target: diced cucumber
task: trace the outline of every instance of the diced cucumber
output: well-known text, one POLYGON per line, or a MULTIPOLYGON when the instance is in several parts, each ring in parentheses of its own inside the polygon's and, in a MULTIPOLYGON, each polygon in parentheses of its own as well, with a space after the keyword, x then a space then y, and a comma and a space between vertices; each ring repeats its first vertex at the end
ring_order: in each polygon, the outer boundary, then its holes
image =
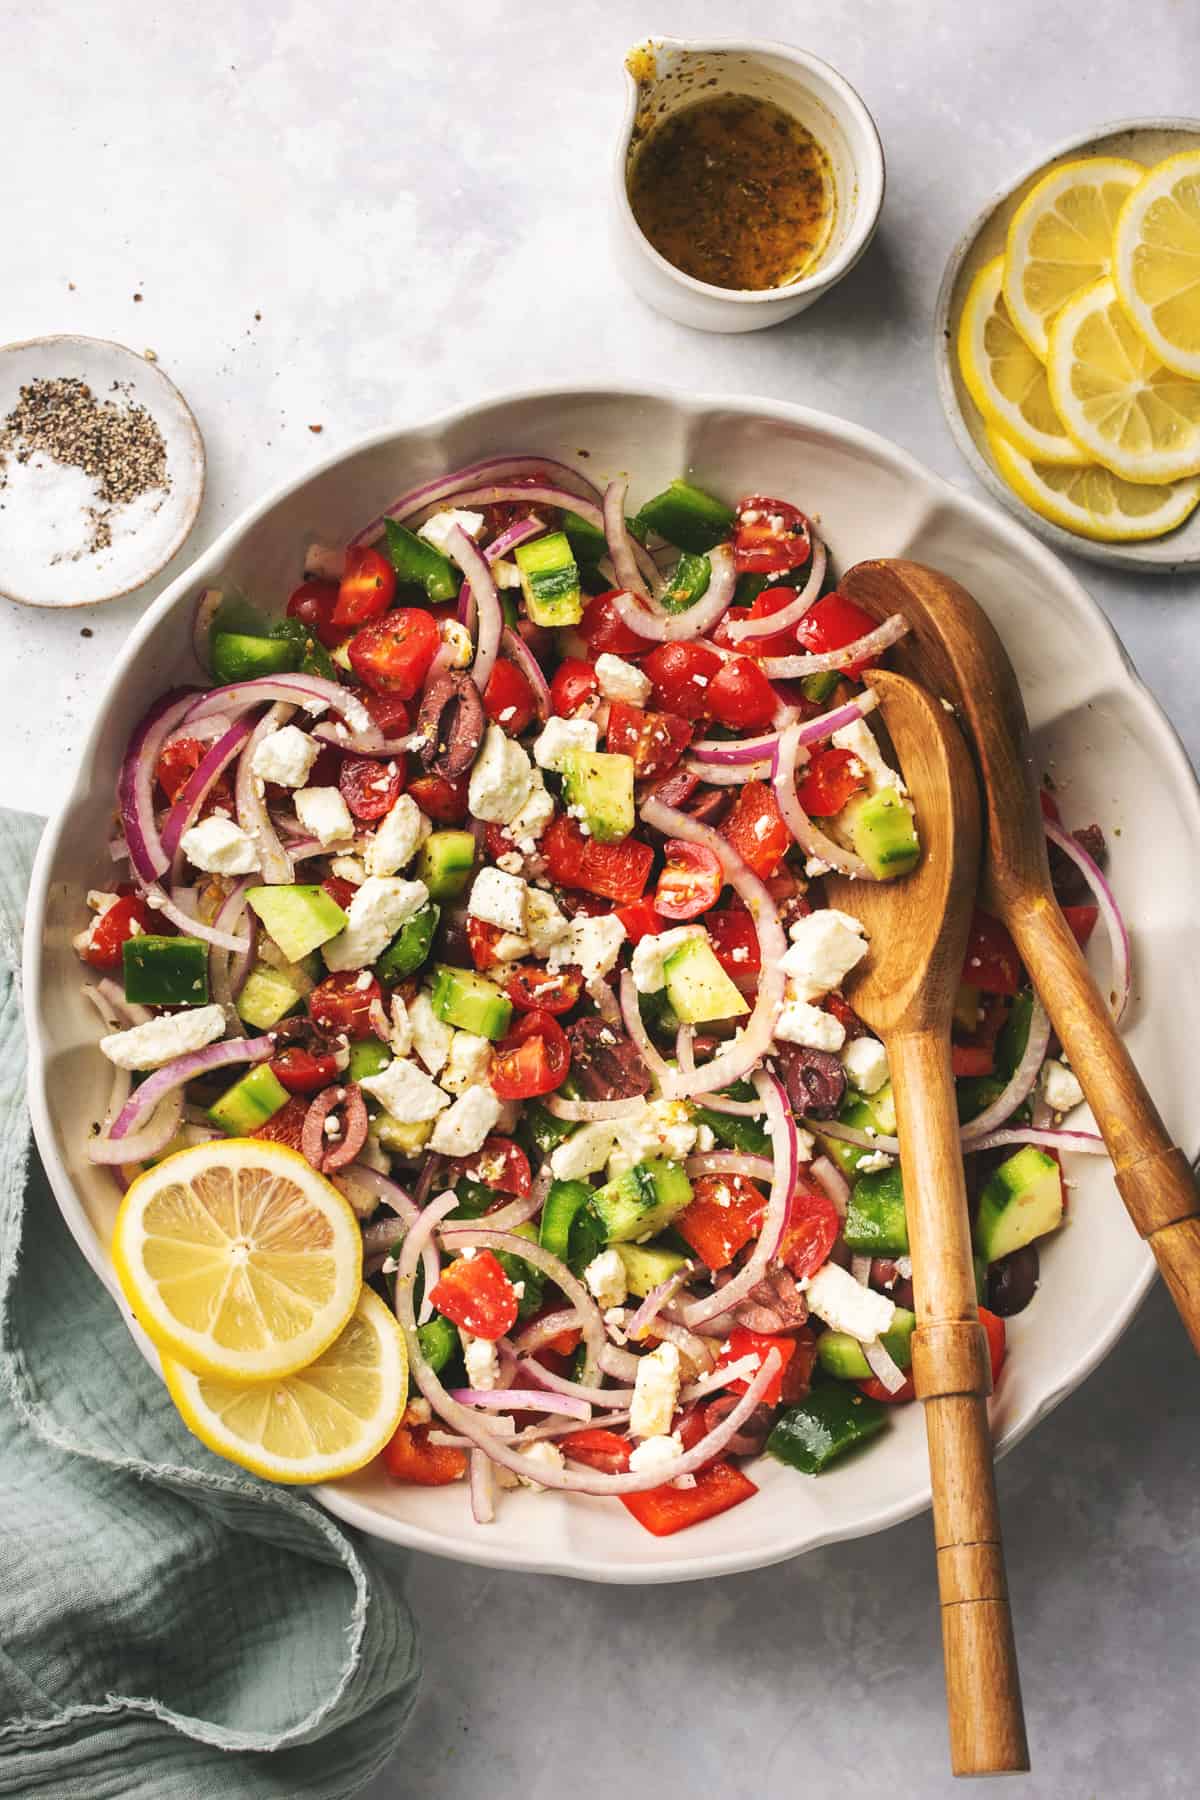
POLYGON ((210 1121, 231 1137, 247 1136, 266 1122, 288 1102, 289 1095, 268 1065, 263 1062, 244 1075, 207 1110, 210 1121))
POLYGON ((637 1297, 644 1298, 656 1287, 686 1265, 689 1259, 680 1253, 651 1244, 644 1245, 622 1242, 615 1246, 624 1265, 628 1290, 637 1297))
POLYGON ((606 1243, 618 1243, 653 1235, 666 1227, 690 1203, 693 1189, 681 1165, 655 1159, 637 1165, 593 1192, 591 1203, 604 1228, 606 1243))
POLYGON ((581 809, 584 823, 593 839, 600 843, 617 842, 632 833, 635 822, 633 758, 624 754, 570 749, 563 755, 561 767, 566 798, 571 806, 581 809))
POLYGON ((374 974, 380 982, 388 984, 396 982, 413 973, 427 962, 440 915, 440 906, 431 902, 406 920, 374 966, 374 974))
POLYGON ((209 999, 208 976, 208 946, 198 938, 187 936, 165 936, 138 934, 126 940, 122 946, 124 991, 127 1000, 136 1004, 174 1006, 205 1004, 209 999))
POLYGON ((415 878, 425 884, 432 901, 452 900, 460 897, 469 884, 475 857, 475 841, 470 831, 451 829, 432 832, 421 847, 415 869, 415 878))
POLYGON ((731 534, 735 517, 734 510, 702 490, 678 478, 643 505, 635 521, 640 537, 655 532, 679 549, 703 555, 731 534))
POLYGON ((271 638, 231 632, 217 631, 211 635, 210 652, 214 676, 223 685, 295 670, 300 660, 294 645, 285 638, 271 638))
POLYGON ((1034 1145, 1027 1145, 1010 1157, 995 1170, 982 1190, 975 1228, 975 1247, 991 1264, 1059 1227, 1063 1214, 1062 1174, 1054 1158, 1034 1145))
POLYGON ((766 1441, 765 1450, 777 1459, 800 1472, 817 1475, 848 1449, 867 1440, 883 1430, 888 1418, 886 1406, 841 1383, 833 1382, 813 1389, 804 1401, 783 1411, 766 1441))
POLYGON ((247 901, 267 932, 290 962, 298 962, 310 952, 336 936, 347 925, 347 914, 320 885, 304 885, 256 886, 248 890, 247 901))
POLYGON ((395 1153, 408 1156, 417 1155, 427 1142, 433 1131, 433 1120, 409 1122, 399 1120, 384 1111, 372 1122, 371 1131, 382 1148, 395 1153))
POLYGON ((436 1016, 448 1024, 494 1041, 504 1037, 511 1021, 512 1003, 496 983, 483 975, 445 965, 437 965, 430 1003, 436 1016))
MULTIPOLYGON (((697 1125, 707 1125, 719 1143, 731 1149, 748 1154, 765 1156, 771 1154, 771 1141, 763 1125, 754 1117, 720 1113, 698 1105, 692 1115, 697 1125)), ((829 1147, 834 1140, 821 1140, 829 1147)), ((853 1147, 842 1145, 845 1150, 853 1147)))
MULTIPOLYGON (((817 1358, 822 1368, 835 1377, 847 1380, 868 1380, 873 1373, 859 1341, 842 1331, 826 1331, 817 1339, 817 1358)), ((916 1322, 914 1313, 897 1307, 892 1327, 879 1338, 882 1346, 901 1369, 907 1370, 911 1363, 911 1341, 916 1322)))
POLYGON ((581 1273, 605 1245, 605 1230, 592 1205, 593 1189, 589 1183, 576 1180, 560 1180, 552 1183, 541 1215, 539 1241, 545 1249, 565 1263, 576 1273, 581 1273))
MULTIPOLYGON (((853 1089, 848 1089, 839 1112, 838 1121, 857 1130, 892 1137, 896 1131, 896 1117, 893 1090, 889 1079, 874 1095, 866 1096, 853 1089)), ((855 1176, 861 1162, 875 1153, 871 1150, 822 1134, 818 1128, 816 1133, 824 1151, 849 1178, 855 1176)))
POLYGON ((349 1060, 346 1072, 348 1081, 355 1083, 378 1073, 392 1061, 392 1051, 374 1035, 352 1041, 349 1047, 349 1060))
POLYGON ((889 785, 852 802, 843 815, 854 848, 876 877, 883 879, 900 876, 910 871, 919 859, 920 847, 913 816, 908 806, 895 788, 889 785))
POLYGON ((750 1011, 749 1004, 720 964, 707 937, 687 938, 664 959, 663 966, 667 994, 678 1018, 684 1023, 700 1023, 737 1017, 750 1011))
POLYGON ((888 1169, 870 1172, 858 1176, 853 1185, 843 1228, 843 1237, 848 1248, 855 1254, 889 1257, 907 1254, 909 1247, 902 1178, 899 1165, 888 1169))
POLYGON ((388 553, 400 584, 423 586, 430 602, 436 604, 448 602, 457 598, 462 578, 454 564, 428 541, 390 518, 385 523, 388 553))
POLYGON ((244 1022, 260 1030, 269 1030, 289 1013, 302 997, 297 988, 282 973, 264 965, 258 965, 248 976, 236 1001, 236 1010, 244 1022))
POLYGON ((1033 1010, 1033 990, 1027 987, 1014 996, 1009 1015, 997 1040, 995 1053, 997 1070, 1010 1080, 1021 1061, 1027 1045, 1033 1010))
POLYGON ((528 615, 533 623, 549 628, 578 624, 583 611, 579 572, 566 532, 558 532, 516 546, 513 555, 520 574, 528 615))

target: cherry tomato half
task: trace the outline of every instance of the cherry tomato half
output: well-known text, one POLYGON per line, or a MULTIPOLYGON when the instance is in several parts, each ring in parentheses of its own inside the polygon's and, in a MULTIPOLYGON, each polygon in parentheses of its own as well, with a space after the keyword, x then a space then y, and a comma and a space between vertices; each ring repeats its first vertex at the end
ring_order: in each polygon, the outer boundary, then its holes
POLYGON ((448 1186, 455 1186, 460 1179, 467 1179, 485 1185, 498 1193, 524 1197, 531 1192, 532 1175, 528 1158, 524 1150, 512 1139, 498 1136, 488 1138, 480 1149, 469 1156, 455 1159, 451 1164, 446 1179, 448 1186))
POLYGON ((606 652, 624 657, 643 654, 648 649, 648 641, 626 624, 614 606, 614 595, 622 590, 614 589, 592 598, 585 607, 578 629, 594 657, 606 652))
POLYGON ((466 821, 468 810, 468 778, 448 779, 438 774, 423 774, 412 778, 408 791, 426 816, 440 824, 457 825, 466 821))
POLYGON ((552 971, 527 964, 514 967, 505 985, 506 994, 516 1008, 523 1012, 542 1010, 553 1015, 560 1015, 570 1010, 578 1001, 582 985, 582 975, 578 970, 563 968, 552 971))
POLYGON ((546 1010, 536 1010, 524 1014, 499 1045, 490 1078, 493 1091, 502 1100, 525 1099, 553 1091, 566 1078, 570 1061, 568 1040, 557 1020, 546 1010))
POLYGON ((722 834, 753 871, 764 879, 774 874, 792 842, 791 834, 781 815, 772 787, 764 782, 751 781, 739 786, 734 806, 721 827, 722 834))
POLYGON ((641 666, 643 671, 652 680, 654 697, 662 709, 691 720, 707 716, 710 710, 709 688, 723 666, 722 658, 710 647, 696 641, 660 644, 646 656, 641 666))
POLYGON ((741 981, 761 971, 761 956, 756 928, 750 915, 743 910, 728 910, 710 912, 706 925, 714 952, 723 969, 736 981, 741 981))
MULTIPOLYGON (((112 971, 123 967, 123 944, 133 936, 151 929, 151 913, 147 902, 140 895, 122 895, 102 914, 95 918, 89 932, 89 940, 81 952, 82 960, 94 968, 112 971)), ((152 930, 159 931, 162 927, 156 924, 152 930)))
POLYGON ((666 927, 666 922, 657 911, 652 901, 645 897, 628 905, 616 909, 616 916, 620 919, 631 942, 636 943, 646 936, 660 934, 666 927))
POLYGON ((502 658, 496 661, 483 695, 484 709, 489 719, 498 724, 511 736, 518 736, 527 729, 536 711, 533 689, 526 675, 512 661, 502 658))
POLYGON ((626 702, 614 701, 610 703, 605 739, 608 752, 628 754, 633 760, 636 779, 648 779, 663 775, 675 767, 692 738, 692 726, 686 718, 668 712, 648 711, 626 702))
POLYGON ((338 785, 349 810, 358 820, 369 821, 381 819, 387 814, 404 788, 406 777, 406 765, 403 758, 394 758, 384 761, 369 757, 347 756, 343 759, 338 785))
POLYGON ((642 897, 654 858, 652 846, 632 836, 617 843, 603 844, 583 835, 574 820, 559 814, 547 828, 540 842, 541 853, 545 858, 550 879, 561 886, 598 895, 623 906, 642 897))
POLYGON ((346 637, 346 626, 332 623, 339 596, 339 586, 333 582, 313 580, 304 582, 296 588, 289 599, 286 611, 288 617, 296 618, 310 630, 327 649, 335 649, 346 637))
POLYGON ((386 613, 395 595, 396 575, 392 564, 381 552, 366 546, 348 548, 343 576, 339 586, 337 599, 331 615, 330 625, 344 628, 361 625, 386 613))
MULTIPOLYGON (((870 614, 835 589, 816 601, 796 624, 795 636, 805 651, 820 654, 842 649, 875 630, 878 623, 870 614)), ((847 666, 843 673, 853 679, 867 666, 867 662, 857 662, 847 666)))
POLYGON ((405 700, 413 699, 422 686, 440 642, 437 624, 427 611, 417 608, 398 608, 368 625, 351 639, 348 650, 351 666, 365 686, 377 692, 394 694, 405 700))
POLYGON ((1012 995, 1018 992, 1024 981, 1024 972, 1016 946, 1003 921, 977 907, 973 912, 961 979, 966 984, 989 994, 1012 995))
POLYGON ((654 899, 655 908, 665 918, 676 921, 691 920, 710 910, 717 903, 724 881, 722 866, 716 854, 705 846, 681 840, 668 840, 665 845, 665 864, 659 876, 654 899))
POLYGON ((307 998, 309 1017, 323 1030, 333 1033, 343 1033, 351 1039, 361 1039, 373 1034, 369 1014, 373 1002, 382 1003, 382 992, 379 982, 371 977, 365 987, 360 987, 360 971, 348 970, 332 974, 314 988, 307 998))
POLYGON ((376 693, 365 689, 360 697, 373 722, 385 737, 392 738, 408 734, 411 722, 410 710, 404 700, 394 693, 376 693))
POLYGON ((700 1176, 693 1182, 691 1202, 674 1222, 674 1227, 711 1271, 726 1267, 760 1229, 766 1205, 766 1197, 759 1187, 740 1175, 700 1176))
POLYGON ((810 817, 825 818, 838 814, 853 796, 867 787, 867 778, 861 764, 851 751, 834 747, 816 748, 804 772, 797 791, 801 806, 810 817))
POLYGON ((708 708, 712 717, 731 729, 746 730, 764 728, 770 724, 778 707, 778 701, 767 678, 757 664, 745 655, 727 659, 712 680, 708 690, 708 708))
POLYGON ((810 529, 806 516, 788 503, 758 495, 743 498, 738 507, 733 540, 735 567, 738 573, 780 573, 805 564, 811 553, 810 529))
POLYGON ((563 717, 571 717, 598 693, 598 683, 594 665, 581 659, 567 658, 560 665, 551 682, 551 707, 554 714, 563 717))
POLYGON ((284 1088, 293 1095, 313 1095, 336 1080, 338 1072, 336 1059, 332 1053, 315 1055, 299 1045, 288 1045, 270 1062, 269 1067, 284 1088))
POLYGON ((841 1229, 841 1220, 836 1208, 824 1190, 815 1186, 799 1186, 793 1194, 787 1227, 778 1252, 779 1258, 798 1281, 812 1274, 826 1262, 841 1229))

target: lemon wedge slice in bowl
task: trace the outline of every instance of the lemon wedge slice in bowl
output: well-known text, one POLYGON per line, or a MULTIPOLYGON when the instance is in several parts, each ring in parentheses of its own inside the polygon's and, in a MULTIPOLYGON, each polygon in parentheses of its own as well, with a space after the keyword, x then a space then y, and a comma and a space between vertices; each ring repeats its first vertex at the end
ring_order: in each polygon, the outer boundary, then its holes
POLYGON ((112 1241, 113 1263, 130 1307, 158 1349, 195 1372, 242 1382, 278 1379, 311 1362, 338 1336, 355 1310, 361 1285, 362 1236, 354 1214, 346 1199, 297 1152, 268 1140, 247 1138, 206 1142, 169 1156, 134 1180, 121 1203, 112 1241))
POLYGON ((970 286, 961 314, 957 347, 960 371, 969 393, 989 426, 1003 433, 1029 457, 1044 462, 1080 465, 1090 460, 1066 432, 1053 406, 1044 366, 1012 324, 1002 292, 1004 257, 999 255, 981 269, 970 286))
POLYGON ((1111 272, 1114 230, 1121 207, 1145 174, 1145 166, 1124 158, 1096 157, 1077 160, 1051 171, 1030 191, 1010 221, 1006 244, 1003 290, 1010 317, 1034 353, 1044 361, 1048 356, 1048 328, 1058 311, 1081 290, 1111 272))
POLYGON ((171 1396, 189 1429, 213 1452, 272 1481, 309 1484, 341 1478, 362 1467, 382 1450, 398 1426, 408 1400, 408 1373, 405 1337, 394 1316, 371 1289, 363 1287, 350 1320, 339 1335, 311 1364, 279 1380, 242 1383, 194 1372, 165 1357, 163 1371, 171 1396))
POLYGON ((1092 457, 1129 482, 1157 485, 1200 473, 1200 386, 1163 366, 1133 327, 1118 298, 1113 279, 1105 278, 1072 299, 1058 314, 1051 329, 1047 367, 1051 398, 1069 434, 1092 457))
POLYGON ((1181 375, 1200 380, 1200 149, 1172 156, 1152 169, 1125 200, 1116 224, 1113 273, 1120 299, 1136 330, 1160 362, 1181 375))
POLYGON ((1078 468, 1030 460, 998 431, 988 431, 988 447, 1001 474, 1013 491, 1038 515, 1078 535, 1106 542, 1136 541, 1160 536, 1184 523, 1200 501, 1200 477, 1161 486, 1128 483, 1097 463, 1078 468))

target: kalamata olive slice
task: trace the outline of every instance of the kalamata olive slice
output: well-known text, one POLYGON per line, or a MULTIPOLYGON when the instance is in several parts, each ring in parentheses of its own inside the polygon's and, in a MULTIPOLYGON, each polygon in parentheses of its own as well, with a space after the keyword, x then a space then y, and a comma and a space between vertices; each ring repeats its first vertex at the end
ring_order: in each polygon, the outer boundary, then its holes
POLYGON ((423 740, 419 752, 422 763, 448 780, 458 779, 469 770, 482 743, 486 722, 482 699, 470 675, 462 672, 446 672, 434 680, 422 698, 416 728, 423 740))
POLYGON ((568 1029, 571 1057, 571 1072, 586 1100, 605 1101, 639 1097, 649 1092, 651 1085, 649 1073, 632 1040, 623 1032, 599 1018, 587 1017, 576 1020, 568 1029))
POLYGON ((831 1053, 802 1046, 787 1045, 780 1047, 778 1053, 790 1102, 797 1113, 819 1119, 828 1119, 836 1116, 846 1092, 847 1080, 843 1066, 837 1057, 831 1053))
MULTIPOLYGON (((751 1413, 739 1432, 729 1439, 722 1453, 738 1456, 754 1456, 761 1452, 774 1421, 775 1411, 770 1406, 760 1405, 751 1413)), ((726 1394, 705 1405, 704 1422, 706 1431, 712 1432, 741 1399, 741 1394, 726 1394)))
POLYGON ((1039 1255, 1036 1244, 1031 1243, 992 1264, 988 1270, 987 1303, 989 1310, 1002 1317, 1009 1317, 1021 1312, 1032 1300, 1039 1281, 1039 1255))

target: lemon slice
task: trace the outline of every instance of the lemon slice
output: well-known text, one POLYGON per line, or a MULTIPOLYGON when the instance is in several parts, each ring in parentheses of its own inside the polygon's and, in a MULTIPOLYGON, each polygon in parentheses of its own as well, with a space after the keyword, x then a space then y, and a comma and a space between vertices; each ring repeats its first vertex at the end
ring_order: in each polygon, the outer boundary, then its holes
POLYGON ((361 1285, 362 1237, 347 1200, 295 1151, 268 1140, 232 1139, 200 1144, 167 1157, 133 1181, 119 1209, 112 1245, 114 1266, 131 1308, 157 1347, 192 1370, 240 1381, 264 1380, 289 1374, 320 1355, 344 1327, 354 1310, 361 1285))
POLYGON ((961 314, 957 345, 960 369, 966 386, 988 425, 1006 434, 1029 458, 1078 466, 1089 460, 1065 431, 1051 400, 1044 367, 1011 323, 1002 292, 1004 257, 999 255, 978 272, 967 295, 961 314))
POLYGON ((1157 485, 1200 473, 1200 386, 1164 367, 1134 329, 1119 302, 1111 277, 1083 291, 1063 308, 1052 325, 1047 370, 1052 400, 1070 435, 1094 459, 1129 481, 1157 485))
POLYGON ((1057 525, 1082 536, 1106 542, 1132 541, 1160 536, 1181 524, 1200 502, 1200 477, 1161 486, 1127 483, 1102 466, 1071 467, 1037 462, 1028 458, 998 432, 989 432, 988 441, 994 460, 1007 483, 1031 509, 1057 525))
POLYGON ((363 1288, 349 1323, 312 1364, 276 1381, 245 1384, 190 1371, 168 1357, 163 1359, 164 1374, 175 1405, 192 1432, 214 1452, 268 1479, 288 1483, 313 1483, 345 1476, 371 1460, 391 1438, 406 1407, 408 1384, 405 1337, 392 1313, 369 1288, 363 1288))
POLYGON ((1123 158, 1096 158, 1074 161, 1050 172, 1031 190, 1012 217, 1007 236, 1003 290, 1010 316, 1032 350, 1044 361, 1048 353, 1048 328, 1055 315, 1074 295, 1111 271, 1114 229, 1122 204, 1146 172, 1142 165, 1123 158))
POLYGON ((1118 217, 1114 245, 1113 275, 1123 305, 1140 336, 1164 365, 1185 376, 1200 380, 1200 149, 1173 156, 1151 170, 1127 198, 1118 217))

